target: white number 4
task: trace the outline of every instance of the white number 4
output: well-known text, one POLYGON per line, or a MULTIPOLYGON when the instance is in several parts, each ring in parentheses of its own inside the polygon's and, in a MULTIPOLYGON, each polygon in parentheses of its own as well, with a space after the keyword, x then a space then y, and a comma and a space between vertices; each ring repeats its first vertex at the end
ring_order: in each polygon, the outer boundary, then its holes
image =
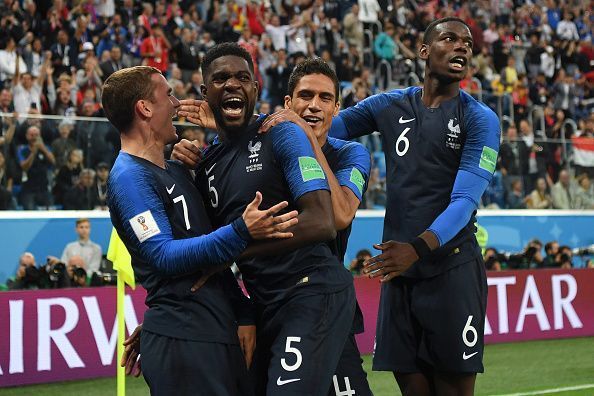
POLYGON ((297 343, 301 341, 301 337, 287 337, 286 342, 285 352, 294 354, 296 357, 296 362, 292 365, 287 364, 285 358, 281 358, 281 365, 283 369, 290 372, 298 369, 302 363, 302 355, 300 351, 296 348, 291 346, 292 341, 293 342, 297 343))
POLYGON ((183 195, 181 195, 173 199, 173 202, 176 203, 181 201, 183 210, 184 217, 186 228, 188 231, 190 228, 189 218, 188 215, 188 211, 185 199, 183 195))
POLYGON ((474 316, 470 315, 463 330, 462 334, 463 342, 464 342, 466 346, 470 348, 475 346, 478 340, 478 334, 476 330, 471 324, 473 317, 474 316), (471 342, 468 338, 468 333, 472 333, 472 340, 471 342))
POLYGON ((349 378, 348 377, 344 377, 346 389, 343 391, 341 391, 338 382, 337 374, 333 376, 333 381, 335 393, 336 396, 352 396, 356 394, 355 390, 351 389, 350 384, 349 378))

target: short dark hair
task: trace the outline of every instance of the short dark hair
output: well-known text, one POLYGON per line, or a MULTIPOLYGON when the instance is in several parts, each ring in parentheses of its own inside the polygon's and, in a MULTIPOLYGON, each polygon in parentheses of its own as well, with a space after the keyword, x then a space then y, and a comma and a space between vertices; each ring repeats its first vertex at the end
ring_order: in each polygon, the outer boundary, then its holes
POLYGON ((437 26, 444 23, 451 22, 458 22, 464 25, 470 30, 469 25, 463 20, 457 17, 443 17, 445 18, 438 19, 430 23, 425 30, 423 38, 423 44, 430 44, 434 39, 435 34, 437 26))
POLYGON ((254 67, 251 55, 242 47, 236 43, 230 42, 226 42, 215 45, 207 51, 202 61, 202 73, 204 81, 206 82, 210 72, 209 69, 212 63, 217 59, 224 56, 236 56, 245 59, 253 75, 254 72, 254 67))
POLYGON ((335 101, 339 102, 339 82, 336 74, 332 68, 322 59, 318 57, 312 57, 306 59, 295 67, 289 78, 288 87, 288 95, 292 97, 295 89, 301 78, 307 75, 316 74, 321 74, 327 76, 333 81, 335 89, 335 101))
POLYGON ((127 131, 132 125, 135 113, 134 108, 136 102, 140 100, 149 99, 153 96, 154 86, 152 79, 152 74, 162 74, 158 69, 148 66, 135 66, 117 71, 109 76, 103 85, 102 100, 103 109, 110 122, 121 132, 127 131))

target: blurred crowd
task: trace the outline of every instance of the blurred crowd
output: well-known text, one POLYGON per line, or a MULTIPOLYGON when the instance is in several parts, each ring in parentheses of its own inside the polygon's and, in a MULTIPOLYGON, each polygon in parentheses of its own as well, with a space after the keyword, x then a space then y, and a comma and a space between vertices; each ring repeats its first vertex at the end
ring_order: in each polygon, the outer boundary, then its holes
POLYGON ((25 252, 20 256, 16 273, 0 285, 0 290, 18 290, 47 289, 111 285, 116 285, 117 275, 114 271, 111 263, 104 258, 101 246, 90 239, 91 229, 90 220, 85 218, 76 219, 75 226, 77 240, 67 244, 63 249, 61 256, 47 256, 44 262, 37 262, 36 257, 30 252, 25 252))
MULTIPOLYGON (((0 209, 33 209, 42 208, 87 209, 104 208, 104 183, 119 147, 119 135, 104 119, 100 103, 102 82, 117 69, 140 64, 155 66, 165 74, 177 98, 200 98, 200 60, 206 50, 221 41, 237 41, 251 53, 262 90, 257 110, 268 114, 281 107, 292 67, 307 56, 322 56, 336 71, 341 82, 341 106, 351 107, 375 92, 423 82, 424 63, 417 55, 426 25, 438 17, 454 15, 466 20, 474 36, 474 60, 468 76, 462 83, 463 88, 492 107, 501 117, 504 140, 497 173, 481 205, 488 208, 594 208, 594 192, 590 180, 594 175, 594 85, 592 33, 592 2, 581 0, 480 0, 476 1, 356 0, 177 0, 138 2, 130 0, 1 0, 0 13, 0 209), (576 138, 580 138, 580 156, 576 155, 576 138)), ((374 134, 361 140, 372 153, 374 165, 362 208, 382 208, 385 204, 385 167, 381 137, 374 134)), ((179 126, 179 135, 199 138, 205 145, 215 132, 179 126)))

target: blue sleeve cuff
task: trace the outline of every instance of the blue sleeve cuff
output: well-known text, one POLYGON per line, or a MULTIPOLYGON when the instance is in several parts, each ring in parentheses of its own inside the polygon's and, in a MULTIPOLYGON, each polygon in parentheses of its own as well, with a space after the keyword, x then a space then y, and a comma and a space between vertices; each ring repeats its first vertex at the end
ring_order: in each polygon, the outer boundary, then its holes
POLYGON ((234 231, 238 234, 240 238, 249 243, 252 239, 246 224, 243 218, 243 217, 240 216, 231 223, 234 231))

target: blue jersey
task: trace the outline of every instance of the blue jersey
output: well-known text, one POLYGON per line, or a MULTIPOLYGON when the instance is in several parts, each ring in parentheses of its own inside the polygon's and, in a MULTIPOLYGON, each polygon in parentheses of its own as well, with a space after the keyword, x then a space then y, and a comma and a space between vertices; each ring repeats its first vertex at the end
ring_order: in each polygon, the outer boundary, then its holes
MULTIPOLYGON (((323 153, 332 171, 335 175, 340 185, 348 188, 353 192, 360 202, 366 189, 370 173, 371 161, 370 154, 364 146, 356 142, 350 142, 329 137, 322 148, 323 153)), ((337 232, 337 237, 332 244, 332 250, 338 258, 341 263, 343 263, 348 241, 351 231, 351 224, 345 229, 337 232)))
POLYGON ((233 260, 246 248, 249 235, 241 218, 213 233, 200 194, 193 185, 193 181, 188 171, 176 162, 168 161, 164 169, 146 160, 120 151, 108 180, 107 201, 112 222, 131 255, 135 275, 147 292, 146 302, 148 309, 145 314, 143 328, 152 332, 175 338, 210 342, 237 343, 237 321, 248 323, 254 319, 243 317, 243 309, 250 305, 242 299, 241 291, 230 270, 214 275, 195 294, 190 291, 193 284, 201 275, 203 270, 233 260))
MULTIPOLYGON (((313 151, 304 133, 295 124, 286 122, 278 125, 265 134, 257 134, 258 129, 263 121, 262 117, 246 128, 239 136, 223 141, 216 140, 207 151, 197 171, 196 183, 204 196, 208 196, 207 209, 214 226, 222 225, 242 213, 255 196, 256 191, 260 191, 264 197, 260 208, 268 208, 284 200, 290 202, 287 211, 295 209, 297 200, 303 195, 313 191, 329 189, 324 173, 314 157, 313 151)), ((349 272, 340 264, 327 243, 319 242, 279 255, 240 260, 238 264, 250 296, 258 303, 269 303, 282 300, 297 289, 313 293, 338 291, 353 283, 349 272)))
POLYGON ((474 214, 480 197, 494 173, 499 144, 500 130, 498 118, 490 109, 463 91, 457 96, 444 102, 437 108, 428 108, 422 103, 422 88, 412 87, 372 96, 341 112, 333 122, 330 134, 342 138, 353 138, 377 131, 381 132, 387 167, 387 201, 383 240, 410 241, 427 229, 434 231, 440 242, 440 247, 427 257, 414 264, 404 275, 415 277, 430 277, 477 256, 476 241, 474 237, 474 214), (463 216, 452 216, 459 206, 466 208, 470 205, 473 209, 465 211, 463 216))

